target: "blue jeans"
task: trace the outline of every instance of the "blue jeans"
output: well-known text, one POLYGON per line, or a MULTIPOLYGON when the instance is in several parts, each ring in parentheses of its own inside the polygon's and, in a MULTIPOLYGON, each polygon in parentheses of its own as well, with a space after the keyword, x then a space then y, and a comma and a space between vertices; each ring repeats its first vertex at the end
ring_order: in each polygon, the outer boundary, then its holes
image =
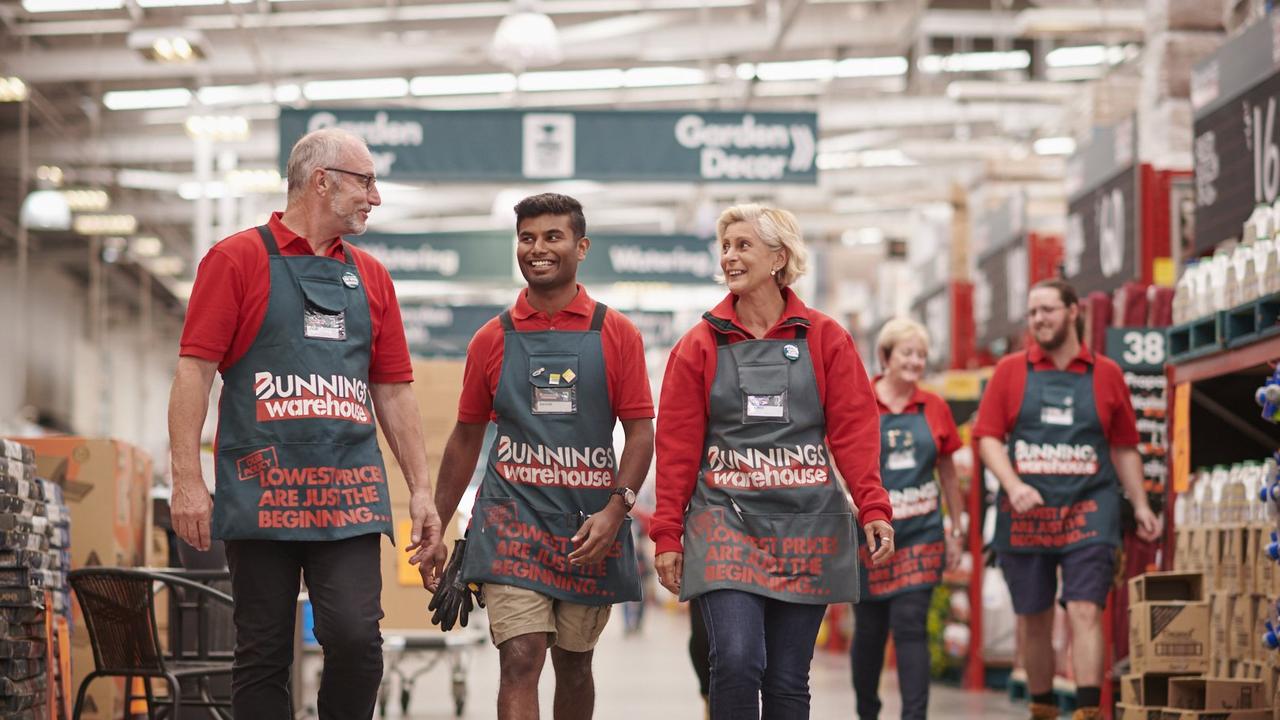
POLYGON ((809 674, 816 638, 827 606, 791 603, 736 590, 717 590, 700 596, 698 601, 706 624, 710 648, 710 715, 713 720, 741 720, 752 718, 767 720, 807 720, 810 708, 809 674))
POLYGON ((930 677, 930 659, 927 641, 927 618, 933 592, 931 588, 903 593, 885 600, 865 600, 854 606, 855 620, 854 635, 851 651, 852 680, 856 695, 857 716, 861 720, 877 720, 881 709, 879 685, 888 637, 891 631, 894 639, 900 691, 902 698, 901 720, 923 720, 927 717, 930 677))

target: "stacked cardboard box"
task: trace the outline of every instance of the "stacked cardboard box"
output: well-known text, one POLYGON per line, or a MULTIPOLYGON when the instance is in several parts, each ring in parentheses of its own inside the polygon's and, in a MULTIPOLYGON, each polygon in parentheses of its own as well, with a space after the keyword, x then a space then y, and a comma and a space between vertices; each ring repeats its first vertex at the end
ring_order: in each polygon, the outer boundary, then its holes
POLYGON ((0 438, 0 716, 7 718, 35 718, 46 714, 51 682, 49 669, 56 666, 56 659, 48 656, 48 613, 65 614, 69 608, 66 557, 70 537, 67 512, 58 486, 36 476, 35 456, 32 448, 0 438))
MULTIPOLYGON (((152 462, 145 452, 122 441, 69 436, 18 439, 21 443, 34 449, 35 472, 58 486, 69 509, 70 525, 70 546, 64 556, 69 562, 68 570, 87 566, 134 567, 142 564, 147 498, 151 484, 152 462)), ((81 716, 84 720, 101 720, 120 717, 124 682, 102 679, 91 684, 81 716)), ((71 640, 72 686, 76 687, 94 667, 92 652, 79 607, 72 603, 71 640)))
POLYGON ((1130 580, 1130 661, 1132 673, 1122 678, 1120 703, 1116 715, 1120 720, 1200 720, 1211 716, 1218 720, 1259 720, 1270 717, 1278 673, 1276 662, 1259 643, 1259 629, 1274 610, 1272 596, 1254 591, 1271 587, 1258 584, 1258 533, 1248 527, 1182 528, 1175 543, 1184 559, 1174 564, 1184 571, 1189 564, 1202 566, 1205 572, 1150 573, 1130 580))

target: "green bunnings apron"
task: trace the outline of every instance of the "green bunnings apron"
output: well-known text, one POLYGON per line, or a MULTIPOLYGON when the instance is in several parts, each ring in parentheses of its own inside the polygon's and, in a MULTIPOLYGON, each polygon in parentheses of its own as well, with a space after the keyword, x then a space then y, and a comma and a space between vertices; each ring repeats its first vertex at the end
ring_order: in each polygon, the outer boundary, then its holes
POLYGON ((267 226, 257 228, 268 253, 270 273, 269 304, 261 327, 248 352, 223 374, 224 387, 220 399, 212 534, 218 539, 334 540, 370 533, 392 534, 391 515, 383 461, 377 442, 368 377, 373 328, 363 282, 348 250, 344 261, 315 255, 283 256, 267 226))
POLYGON ((717 368, 710 395, 710 409, 700 476, 689 505, 685 526, 681 599, 690 599, 714 590, 735 589, 789 602, 818 604, 858 600, 858 564, 852 511, 827 456, 825 418, 806 337, 808 321, 794 317, 784 324, 797 326, 795 340, 746 340, 730 344, 726 333, 739 330, 731 323, 707 314, 703 317, 713 327, 717 342, 717 368))
POLYGON ((916 413, 884 414, 880 415, 881 437, 881 478, 892 503, 895 551, 888 561, 878 566, 870 566, 870 552, 862 534, 858 533, 862 597, 867 600, 882 600, 904 592, 931 588, 940 582, 945 559, 945 540, 938 485, 934 478, 938 452, 921 403, 916 413))
POLYGON ((616 419, 610 404, 601 333, 607 306, 598 302, 588 331, 518 332, 507 310, 500 318, 505 331, 502 370, 492 406, 498 418, 496 437, 471 517, 462 575, 466 581, 523 587, 556 599, 587 605, 603 605, 642 599, 629 516, 625 519, 605 559, 591 566, 570 566, 571 540, 588 516, 605 508, 615 483, 616 467, 613 446, 613 429, 616 419))
POLYGON ((1009 458, 1018 475, 1041 494, 1045 504, 1026 513, 1015 513, 1002 489, 998 497, 995 548, 1003 552, 1056 553, 1098 543, 1117 546, 1120 539, 1120 499, 1118 477, 1110 458, 1110 451, 1096 408, 1092 364, 1085 374, 1054 370, 1035 371, 1028 362, 1027 382, 1023 401, 1008 443, 1009 458))

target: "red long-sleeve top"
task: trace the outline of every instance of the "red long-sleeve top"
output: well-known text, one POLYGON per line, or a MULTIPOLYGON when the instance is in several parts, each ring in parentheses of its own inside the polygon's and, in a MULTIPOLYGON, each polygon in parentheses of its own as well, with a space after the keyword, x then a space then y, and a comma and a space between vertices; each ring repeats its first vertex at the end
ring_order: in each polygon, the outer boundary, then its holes
MULTIPOLYGON (((810 322, 807 339, 817 382, 817 391, 825 413, 828 444, 834 464, 844 478, 859 510, 859 522, 864 525, 874 520, 891 520, 891 505, 880 480, 880 439, 877 403, 870 381, 850 335, 833 319, 806 306, 791 289, 783 289, 786 305, 780 319, 762 339, 794 339, 796 326, 784 326, 789 319, 802 318, 810 322), (837 379, 834 388, 827 378, 837 379)), ((683 336, 669 356, 661 391, 656 433, 656 507, 649 532, 657 553, 681 551, 685 511, 699 477, 710 407, 710 393, 717 369, 717 349, 713 327, 704 320, 683 336)), ((711 311, 712 316, 730 321, 738 329, 729 335, 730 343, 750 339, 737 315, 732 293, 711 311)))

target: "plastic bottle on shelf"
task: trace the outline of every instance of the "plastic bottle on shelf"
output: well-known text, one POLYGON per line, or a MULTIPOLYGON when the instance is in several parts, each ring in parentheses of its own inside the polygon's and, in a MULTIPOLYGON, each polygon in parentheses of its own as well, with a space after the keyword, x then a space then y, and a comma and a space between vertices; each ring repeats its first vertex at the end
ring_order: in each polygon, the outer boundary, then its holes
POLYGON ((1193 260, 1185 266, 1176 284, 1172 305, 1172 320, 1175 325, 1186 323, 1191 319, 1189 307, 1192 301, 1192 296, 1194 292, 1192 270, 1195 264, 1193 260))
POLYGON ((1211 269, 1211 260, 1206 258, 1199 261, 1195 267, 1194 284, 1195 289, 1194 300, 1194 309, 1191 319, 1195 320, 1212 314, 1211 269))
POLYGON ((1265 509, 1261 503, 1256 502, 1262 484, 1258 463, 1251 460, 1241 463, 1239 474, 1239 480, 1243 487, 1243 493, 1242 520, 1247 523, 1254 523, 1265 518, 1263 513, 1265 509))
POLYGON ((1235 272, 1233 292, 1235 296, 1235 300, 1229 304, 1232 306, 1248 303, 1258 298, 1258 285, 1254 262, 1254 241, 1247 241, 1240 244, 1232 253, 1232 262, 1235 272))
POLYGON ((1256 283, 1256 292, 1259 297, 1267 295, 1277 291, 1273 286, 1272 272, 1275 261, 1275 237, 1261 238, 1254 242, 1251 247, 1253 255, 1253 264, 1256 283))
POLYGON ((1209 285, 1210 293, 1210 300, 1207 315, 1217 311, 1225 310, 1229 307, 1228 303, 1230 258, 1230 253, 1226 250, 1221 248, 1215 251, 1209 263, 1210 271, 1209 285))
POLYGON ((1190 519, 1191 524, 1195 526, 1202 526, 1210 523, 1210 502, 1211 496, 1209 475, 1207 470, 1203 468, 1198 468, 1194 471, 1192 491, 1193 503, 1191 510, 1190 519))
POLYGON ((1228 522, 1229 514, 1226 507, 1227 500, 1224 496, 1229 480, 1229 471, 1225 465, 1216 465, 1211 469, 1209 486, 1210 500, 1209 512, 1205 522, 1209 524, 1216 524, 1228 522))

